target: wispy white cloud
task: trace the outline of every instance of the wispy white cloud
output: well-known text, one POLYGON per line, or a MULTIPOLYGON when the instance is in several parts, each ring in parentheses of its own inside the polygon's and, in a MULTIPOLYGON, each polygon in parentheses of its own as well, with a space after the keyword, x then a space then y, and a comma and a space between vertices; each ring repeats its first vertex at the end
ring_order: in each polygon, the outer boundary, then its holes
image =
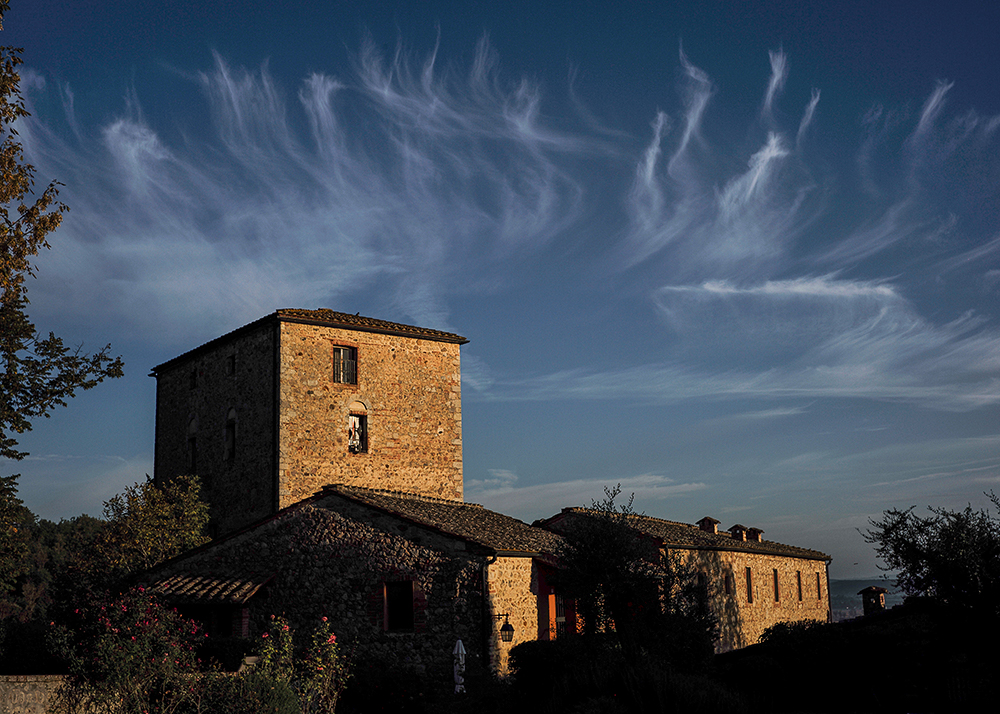
POLYGON ((684 399, 863 397, 963 411, 1000 402, 999 331, 979 305, 951 306, 948 317, 924 315, 911 295, 907 268, 920 256, 956 281, 973 270, 988 292, 997 266, 996 229, 943 196, 960 195, 971 179, 957 165, 971 158, 996 169, 996 120, 967 112, 951 118, 945 100, 952 85, 939 83, 917 117, 877 106, 864 119, 856 159, 861 176, 829 176, 830 167, 807 159, 825 140, 815 89, 798 122, 784 127, 778 108, 788 73, 784 52, 773 52, 760 117, 749 117, 747 146, 727 146, 705 129, 715 88, 709 75, 682 52, 676 112, 654 112, 647 143, 599 125, 591 114, 580 122, 549 117, 540 84, 502 76, 496 55, 484 39, 468 69, 443 68, 436 47, 419 62, 401 48, 388 57, 366 42, 344 76, 312 72, 291 92, 265 66, 253 71, 222 61, 189 79, 201 91, 210 122, 203 128, 165 126, 143 117, 138 86, 118 116, 93 129, 80 124, 69 88, 51 88, 39 74, 25 73, 28 98, 57 90, 69 132, 34 117, 21 128, 26 150, 43 175, 60 177, 72 209, 59 233, 59 250, 41 256, 44 285, 32 307, 66 319, 101 319, 167 337, 196 323, 207 337, 283 306, 340 305, 337 298, 369 290, 387 316, 463 332, 449 323, 453 304, 471 293, 506 293, 525 261, 559 261, 578 245, 603 246, 587 258, 592 276, 616 275, 634 295, 649 296, 672 342, 666 357, 599 370, 556 371, 526 380, 506 378, 501 367, 466 355, 465 384, 492 399, 615 398, 624 393, 654 404, 684 399), (848 197, 834 195, 837 184, 849 184, 848 197))
POLYGON ((787 57, 783 51, 769 51, 769 57, 771 68, 771 76, 769 80, 765 96, 762 113, 765 119, 769 120, 773 118, 774 107, 774 103, 784 86, 788 74, 787 57))
MULTIPOLYGON (((434 54, 417 67, 402 50, 386 61, 370 43, 359 53, 353 77, 310 74, 290 97, 265 65, 253 72, 216 58, 215 66, 190 80, 201 90, 211 121, 206 129, 182 129, 153 125, 141 114, 139 86, 120 115, 99 129, 99 138, 85 129, 62 135, 36 117, 22 124, 26 150, 43 175, 58 176, 67 186, 62 195, 73 208, 59 232, 60 250, 42 256, 47 283, 34 307, 69 319, 102 304, 104 318, 164 335, 190 324, 193 316, 210 333, 285 305, 319 306, 376 281, 386 310, 421 324, 449 329, 448 286, 461 284, 461 291, 492 290, 505 279, 493 266, 538 252, 584 213, 583 187, 566 166, 565 155, 604 151, 570 132, 550 128, 542 118, 540 88, 526 81, 509 84, 501 79, 491 49, 483 41, 468 76, 437 68, 434 54)), ((71 100, 64 104, 68 124, 80 126, 71 100)), ((28 94, 47 91, 37 74, 28 94)))
POLYGON ((502 391, 527 399, 617 399, 626 394, 643 403, 669 403, 689 399, 792 398, 840 397, 906 402, 938 409, 962 411, 1000 403, 1000 334, 969 314, 939 326, 924 320, 890 284, 842 280, 826 276, 765 283, 744 288, 723 282, 664 287, 655 295, 658 307, 686 347, 686 361, 622 368, 611 374, 572 369, 524 381, 502 391), (709 371, 700 365, 711 364, 721 350, 734 352, 721 358, 723 364, 736 365, 709 371))

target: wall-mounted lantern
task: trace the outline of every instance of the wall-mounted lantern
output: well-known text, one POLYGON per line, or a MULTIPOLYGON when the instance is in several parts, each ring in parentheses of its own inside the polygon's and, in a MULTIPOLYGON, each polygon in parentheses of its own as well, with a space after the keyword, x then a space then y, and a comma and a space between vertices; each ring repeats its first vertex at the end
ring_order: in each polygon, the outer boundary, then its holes
POLYGON ((501 640, 508 643, 512 641, 515 631, 513 627, 509 622, 509 613, 503 614, 496 614, 492 616, 498 621, 502 618, 506 619, 504 623, 501 627, 500 632, 501 640))

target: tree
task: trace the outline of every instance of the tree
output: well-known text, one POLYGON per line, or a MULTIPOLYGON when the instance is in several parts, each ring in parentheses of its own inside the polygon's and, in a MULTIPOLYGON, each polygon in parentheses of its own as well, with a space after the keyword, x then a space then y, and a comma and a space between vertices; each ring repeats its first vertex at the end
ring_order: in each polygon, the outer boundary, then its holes
MULTIPOLYGON (((877 554, 884 564, 879 568, 896 573, 895 583, 905 594, 927 596, 946 605, 993 617, 1000 616, 1000 520, 988 511, 972 509, 971 504, 961 511, 929 507, 930 516, 922 517, 915 514, 913 508, 884 510, 882 519, 870 519, 871 528, 861 533, 867 542, 875 545, 877 554)), ((1000 499, 991 492, 988 496, 1000 515, 1000 499)))
MULTIPOLYGON (((17 120, 29 116, 20 92, 18 68, 22 63, 20 48, 0 47, 0 211, 0 357, 3 361, 0 386, 0 457, 22 460, 28 453, 17 449, 18 442, 13 435, 31 430, 31 419, 48 416, 56 406, 66 406, 66 401, 79 389, 91 389, 106 378, 119 378, 123 373, 122 359, 109 355, 110 345, 91 355, 69 347, 52 332, 43 338, 27 316, 26 278, 35 276, 34 258, 42 248, 50 248, 46 237, 58 227, 67 207, 58 200, 59 183, 53 180, 39 195, 34 192, 35 168, 26 162, 14 126, 17 120)), ((0 0, 0 30, 4 13, 9 9, 9 0, 0 0)))
POLYGON ((104 516, 107 522, 95 541, 92 568, 104 575, 122 579, 146 569, 208 541, 204 533, 208 520, 208 506, 200 497, 200 482, 197 477, 184 475, 176 477, 159 487, 147 476, 145 481, 126 488, 123 494, 117 495, 104 504, 104 516))
POLYGON ((705 595, 692 570, 676 555, 661 551, 659 543, 632 525, 638 516, 633 507, 633 496, 624 504, 615 503, 621 491, 620 486, 605 489, 604 501, 594 501, 586 517, 578 520, 576 526, 564 534, 565 540, 558 553, 560 564, 557 582, 565 594, 576 599, 578 612, 582 615, 586 634, 613 632, 627 656, 645 656, 651 653, 662 659, 692 664, 711 654, 715 622, 708 610, 705 595))
POLYGON ((18 577, 27 572, 28 564, 26 557, 29 547, 29 532, 36 518, 17 496, 17 476, 0 477, 0 619, 11 609, 6 599, 13 589, 18 577))

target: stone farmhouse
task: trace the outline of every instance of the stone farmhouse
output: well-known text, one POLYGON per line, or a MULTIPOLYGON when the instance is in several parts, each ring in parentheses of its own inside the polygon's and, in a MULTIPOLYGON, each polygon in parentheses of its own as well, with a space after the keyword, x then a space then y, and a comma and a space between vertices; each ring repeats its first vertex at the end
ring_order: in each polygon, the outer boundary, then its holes
MULTIPOLYGON (((452 647, 461 638, 471 666, 506 673, 509 649, 523 640, 553 639, 578 629, 573 604, 551 586, 560 542, 589 512, 575 507, 532 525, 463 501, 460 353, 462 336, 327 310, 282 309, 153 368, 157 380, 155 478, 159 483, 186 472, 200 475, 211 512, 212 542, 169 561, 149 574, 149 583, 168 600, 205 623, 215 634, 245 636, 262 631, 270 614, 283 614, 300 627, 327 616, 340 637, 358 643, 358 657, 409 668, 442 683, 452 681, 452 647)), ((719 650, 752 644, 767 627, 778 622, 829 618, 828 555, 762 540, 760 530, 737 525, 721 533, 711 517, 691 525, 642 516, 632 526, 664 550, 679 553, 696 567, 720 621, 719 650)))

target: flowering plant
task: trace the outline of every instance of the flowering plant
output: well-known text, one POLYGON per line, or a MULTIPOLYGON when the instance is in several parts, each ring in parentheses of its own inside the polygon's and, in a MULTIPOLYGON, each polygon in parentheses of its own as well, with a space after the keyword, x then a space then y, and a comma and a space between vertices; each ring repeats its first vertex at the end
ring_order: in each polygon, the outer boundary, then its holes
POLYGON ((194 621, 183 619, 175 610, 167 609, 142 588, 136 588, 117 596, 107 595, 90 608, 76 608, 73 629, 54 626, 53 639, 70 666, 70 677, 61 695, 69 711, 121 712, 127 714, 153 711, 171 712, 180 707, 191 692, 189 675, 195 672, 198 663, 195 653, 196 642, 205 636, 194 621))
POLYGON ((339 694, 343 689, 349 676, 345 658, 341 656, 335 635, 332 631, 327 618, 323 617, 320 623, 313 632, 308 646, 297 664, 297 689, 299 693, 301 710, 305 714, 334 711, 339 694))
POLYGON ((348 676, 348 670, 345 659, 341 656, 335 636, 325 616, 311 634, 308 644, 300 648, 299 656, 294 656, 293 633, 284 617, 272 616, 268 630, 261 636, 260 660, 258 665, 262 673, 277 680, 290 683, 298 695, 300 711, 304 714, 334 711, 339 695, 346 683, 348 676))

